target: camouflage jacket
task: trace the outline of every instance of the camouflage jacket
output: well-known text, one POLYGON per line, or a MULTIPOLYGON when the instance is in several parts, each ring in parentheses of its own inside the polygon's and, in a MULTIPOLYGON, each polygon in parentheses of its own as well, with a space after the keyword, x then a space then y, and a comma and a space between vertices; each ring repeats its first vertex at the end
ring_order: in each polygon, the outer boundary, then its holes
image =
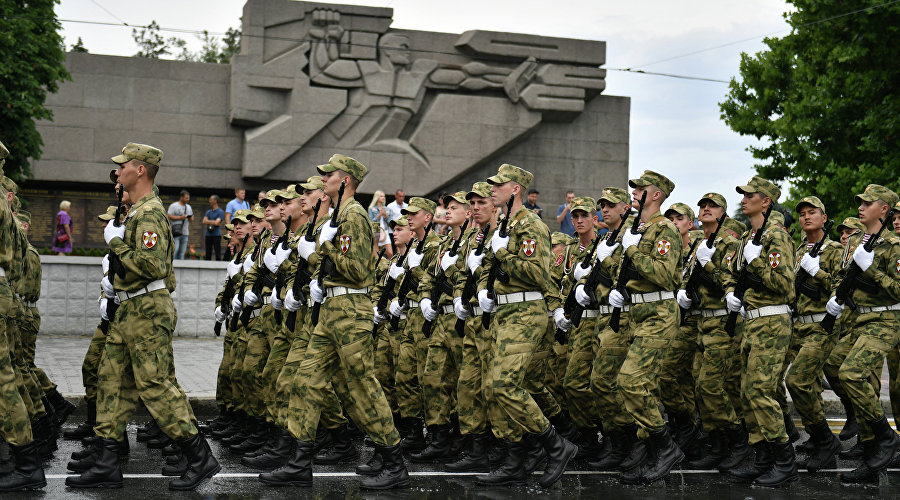
MULTIPOLYGON (((408 257, 405 266, 407 272, 398 280, 402 283, 411 279, 415 282, 411 284, 407 283, 407 291, 403 299, 418 301, 427 296, 429 289, 425 290, 422 286, 428 275, 433 269, 434 264, 439 256, 439 250, 445 238, 432 232, 425 236, 424 257, 420 265, 415 268, 410 270, 408 264, 408 257)), ((414 240, 409 243, 412 247, 409 253, 415 252, 419 241, 414 240)))
MULTIPOLYGON (((841 254, 843 250, 842 244, 826 238, 819 253, 820 263, 820 270, 815 276, 811 276, 795 293, 798 314, 803 315, 820 314, 826 311, 825 306, 831 295, 831 291, 835 285, 841 268, 841 254)), ((796 260, 795 274, 801 272, 799 264, 802 257, 814 246, 815 242, 808 243, 804 241, 797 252, 795 262, 796 260)))
POLYGON ((40 297, 41 288, 42 270, 39 254, 35 248, 29 243, 25 260, 25 287, 23 293, 24 299, 29 302, 36 302, 40 297))
MULTIPOLYGON (((456 265, 462 274, 454 285, 454 297, 462 297, 466 282, 469 278, 469 274, 466 261, 469 253, 477 248, 480 241, 481 228, 475 226, 467 230, 465 239, 460 247, 460 257, 456 265)), ((483 267, 476 270, 475 276, 476 289, 483 267)), ((477 297, 473 295, 472 299, 468 305, 473 306, 477 306, 477 297)), ((489 252, 489 247, 486 242, 485 250, 489 252)), ((484 237, 490 239, 490 233, 484 237)), ((485 260, 489 257, 485 256, 485 260)))
MULTIPOLYGON (((858 279, 852 297, 854 303, 858 306, 881 306, 892 305, 900 302, 900 237, 890 234, 877 240, 873 249, 875 255, 873 263, 858 279)), ((847 269, 853 261, 853 254, 857 246, 864 244, 870 235, 861 233, 850 237, 847 249, 844 254, 842 274, 846 273, 847 269)))
POLYGON ((439 276, 443 274, 446 278, 445 285, 445 292, 441 294, 440 301, 432 305, 436 310, 439 305, 447 305, 452 303, 453 295, 453 291, 457 282, 465 279, 465 274, 462 268, 458 264, 465 259, 463 241, 464 243, 466 234, 460 235, 463 238, 457 251, 458 258, 456 264, 449 267, 446 271, 442 270, 440 262, 442 257, 450 251, 455 241, 451 234, 443 237, 439 245, 434 263, 430 267, 419 287, 419 294, 421 298, 431 298, 434 286, 439 282, 439 276))
POLYGON ((366 210, 353 197, 342 201, 341 206, 332 213, 332 217, 336 217, 339 222, 337 233, 332 241, 328 241, 318 247, 317 254, 320 260, 327 257, 334 264, 335 273, 324 278, 324 283, 319 284, 324 288, 339 286, 343 286, 356 289, 372 286, 374 282, 373 232, 366 210))
POLYGON ((173 256, 174 248, 170 226, 166 213, 159 198, 152 192, 139 200, 131 209, 125 223, 125 234, 123 239, 113 238, 109 244, 111 251, 115 253, 125 271, 124 277, 118 276, 115 280, 115 289, 133 293, 156 280, 165 280, 167 285, 172 284, 170 290, 174 289, 173 256))
MULTIPOLYGON (((686 288, 693 272, 699 272, 696 283, 696 293, 700 298, 699 304, 692 304, 692 309, 720 309, 725 308, 724 295, 724 286, 727 281, 726 277, 730 272, 730 265, 740 246, 740 241, 725 232, 720 232, 713 243, 715 250, 711 259, 705 266, 695 271, 694 267, 698 265, 696 258, 696 247, 690 258, 683 280, 682 286, 686 288)), ((705 243, 701 240, 698 246, 705 243)))
MULTIPOLYGON (((294 249, 291 253, 287 261, 280 266, 279 273, 285 273, 283 289, 280 292, 280 298, 284 298, 288 290, 292 289, 296 277, 297 267, 299 265, 300 257, 296 249, 301 238, 304 238, 309 227, 309 222, 302 225, 290 240, 290 246, 294 249)), ((307 266, 307 270, 313 280, 317 277, 318 265, 320 261, 318 253, 314 253, 309 256, 307 266)), ((322 226, 330 221, 330 215, 327 213, 317 218, 314 229, 313 234, 314 241, 317 241, 317 235, 322 226)), ((304 298, 309 298, 309 284, 305 283, 301 288, 304 298)))
MULTIPOLYGON (((682 238, 674 224, 657 211, 640 224, 638 232, 644 234, 638 244, 629 248, 626 253, 632 262, 629 269, 622 271, 629 273, 626 285, 627 290, 633 293, 644 293, 656 291, 676 291, 680 285, 682 274, 682 238)), ((630 227, 622 230, 623 235, 630 227)))
MULTIPOLYGON (((792 304, 794 297, 794 261, 793 244, 788 233, 777 223, 770 221, 764 230, 761 241, 762 251, 759 258, 752 260, 748 269, 755 282, 745 295, 743 300, 748 310, 770 305, 792 304)), ((740 248, 730 262, 731 272, 726 276, 725 293, 734 291, 738 277, 745 264, 742 251, 751 240, 755 232, 747 229, 742 236, 740 248)))

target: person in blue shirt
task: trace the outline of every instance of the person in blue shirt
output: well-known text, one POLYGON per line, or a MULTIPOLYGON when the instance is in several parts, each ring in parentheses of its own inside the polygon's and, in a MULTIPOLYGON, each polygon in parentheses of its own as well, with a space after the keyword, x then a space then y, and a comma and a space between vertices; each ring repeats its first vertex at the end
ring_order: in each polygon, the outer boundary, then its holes
POLYGON ((221 244, 222 234, 221 229, 224 222, 225 212, 218 205, 219 197, 215 194, 209 197, 210 208, 205 214, 202 222, 205 227, 205 259, 210 261, 214 251, 216 261, 221 260, 221 244))
POLYGON ((560 232, 570 236, 574 236, 575 228, 571 218, 571 205, 575 195, 574 191, 567 191, 566 196, 566 203, 558 207, 556 220, 560 225, 560 232))
POLYGON ((236 211, 242 209, 250 209, 251 207, 248 201, 245 200, 246 190, 243 188, 235 188, 235 198, 227 203, 225 211, 225 216, 224 223, 228 224, 236 211))

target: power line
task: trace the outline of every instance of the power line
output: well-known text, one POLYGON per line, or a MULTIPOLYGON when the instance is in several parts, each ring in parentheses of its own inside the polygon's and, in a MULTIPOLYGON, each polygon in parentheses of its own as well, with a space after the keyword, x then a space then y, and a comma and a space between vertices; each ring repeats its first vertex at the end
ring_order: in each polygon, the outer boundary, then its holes
POLYGON ((117 20, 122 24, 129 27, 128 23, 123 20, 117 16, 108 9, 95 0, 91 0, 92 4, 93 3, 112 17, 117 20))
POLYGON ((657 76, 661 76, 680 79, 691 80, 704 81, 720 83, 731 83, 727 80, 687 75, 681 75, 668 73, 656 72, 626 68, 605 68, 611 71, 615 71, 649 75, 657 76))

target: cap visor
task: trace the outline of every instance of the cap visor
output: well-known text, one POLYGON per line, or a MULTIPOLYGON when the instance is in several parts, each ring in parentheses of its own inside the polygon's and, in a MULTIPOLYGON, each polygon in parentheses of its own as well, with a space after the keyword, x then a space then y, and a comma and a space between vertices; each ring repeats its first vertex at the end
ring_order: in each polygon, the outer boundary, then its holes
POLYGON ((642 179, 638 178, 639 179, 632 179, 628 181, 628 183, 631 188, 635 188, 644 187, 650 185, 651 183, 642 179))
POLYGON ((324 174, 338 170, 336 169, 338 168, 333 165, 329 164, 326 164, 317 166, 318 173, 324 174))
POLYGON ((494 185, 498 185, 503 184, 510 181, 510 179, 503 176, 497 175, 496 175, 489 177, 487 180, 488 183, 494 185))
POLYGON ((410 206, 407 207, 400 210, 402 215, 412 214, 422 210, 420 207, 410 206))
POLYGON ((736 191, 741 194, 750 194, 758 192, 758 191, 747 185, 742 185, 744 186, 738 186, 736 187, 736 191))

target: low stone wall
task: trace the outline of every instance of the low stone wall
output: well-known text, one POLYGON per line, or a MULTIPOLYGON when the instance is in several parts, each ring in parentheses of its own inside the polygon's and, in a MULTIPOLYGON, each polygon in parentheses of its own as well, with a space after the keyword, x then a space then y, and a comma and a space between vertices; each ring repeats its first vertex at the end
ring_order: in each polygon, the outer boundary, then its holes
MULTIPOLYGON (((91 335, 99 322, 99 312, 97 299, 100 293, 99 282, 102 277, 101 259, 97 257, 64 257, 43 255, 41 259, 42 267, 42 284, 41 297, 38 304, 42 319, 40 333, 60 335, 91 335)), ((213 315, 215 298, 219 291, 225 274, 226 262, 214 262, 190 260, 179 260, 174 262, 177 284, 174 300, 178 313, 178 319, 175 336, 192 337, 213 336, 213 315)))

